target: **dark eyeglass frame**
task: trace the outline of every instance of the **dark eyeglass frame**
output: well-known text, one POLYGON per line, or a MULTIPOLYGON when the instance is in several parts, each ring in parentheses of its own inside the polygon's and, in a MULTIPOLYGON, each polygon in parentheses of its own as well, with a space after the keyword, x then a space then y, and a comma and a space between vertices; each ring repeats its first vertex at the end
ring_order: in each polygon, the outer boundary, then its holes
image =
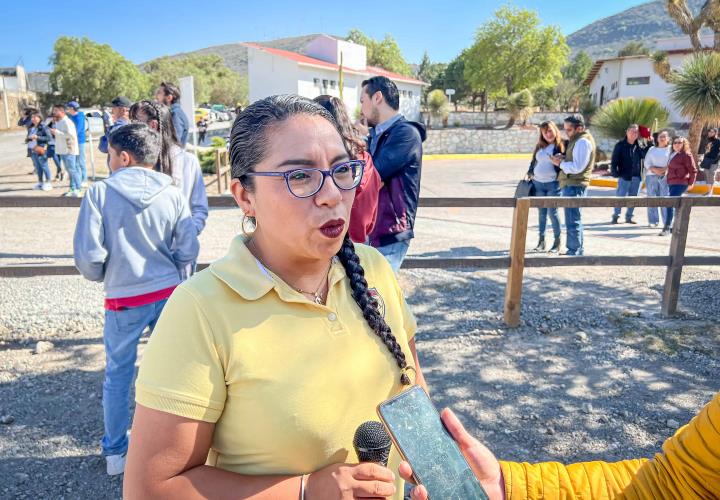
POLYGON ((330 177, 337 188, 344 191, 350 191, 356 189, 362 180, 366 163, 364 160, 350 160, 338 164, 328 170, 324 170, 315 168, 308 168, 294 169, 284 172, 249 172, 240 177, 240 181, 244 177, 283 177, 287 188, 291 195, 301 199, 312 197, 316 194, 323 188, 326 178, 330 177), (300 196, 293 192, 290 186, 290 176, 298 172, 318 172, 322 174, 322 179, 317 189, 311 193, 304 196, 300 196), (338 169, 349 166, 359 166, 360 170, 360 174, 352 187, 346 188, 339 186, 333 175, 338 169))

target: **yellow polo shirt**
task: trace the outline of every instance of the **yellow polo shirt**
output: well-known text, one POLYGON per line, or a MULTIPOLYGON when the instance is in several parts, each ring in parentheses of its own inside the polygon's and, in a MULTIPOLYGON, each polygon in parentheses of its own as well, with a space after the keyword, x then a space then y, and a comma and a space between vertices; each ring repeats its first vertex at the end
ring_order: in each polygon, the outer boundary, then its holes
MULTIPOLYGON (((243 237, 236 237, 227 255, 177 288, 169 300, 145 350, 136 385, 136 401, 143 406, 216 425, 207 464, 249 475, 311 473, 333 463, 358 461, 352 445, 356 427, 368 420, 377 420, 376 405, 401 391, 400 371, 393 356, 367 324, 351 295, 351 289, 342 264, 336 261, 331 265, 327 306, 315 304, 266 271, 245 246, 243 237)), ((373 248, 356 245, 369 287, 376 290, 382 310, 410 365, 414 364, 408 344, 417 328, 392 270, 383 256, 373 248)), ((393 450, 389 465, 396 474, 400 456, 393 450)), ((397 498, 402 498, 402 485, 399 479, 397 498)))

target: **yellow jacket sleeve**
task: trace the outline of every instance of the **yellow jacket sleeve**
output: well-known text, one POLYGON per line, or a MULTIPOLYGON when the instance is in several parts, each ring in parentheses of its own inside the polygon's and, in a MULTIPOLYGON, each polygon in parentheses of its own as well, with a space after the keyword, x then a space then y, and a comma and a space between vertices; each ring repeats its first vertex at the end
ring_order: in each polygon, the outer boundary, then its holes
POLYGON ((698 498, 703 499, 720 498, 720 393, 718 393, 689 424, 678 430, 676 434, 664 443, 663 450, 652 459, 628 460, 616 463, 596 462, 579 463, 567 466, 553 462, 536 464, 501 462, 508 500, 527 499, 583 499, 645 499, 698 498))

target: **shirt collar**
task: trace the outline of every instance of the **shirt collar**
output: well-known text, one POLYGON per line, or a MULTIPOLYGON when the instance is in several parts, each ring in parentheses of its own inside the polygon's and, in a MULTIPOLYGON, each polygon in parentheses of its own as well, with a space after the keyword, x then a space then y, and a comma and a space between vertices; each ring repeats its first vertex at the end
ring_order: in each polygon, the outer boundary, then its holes
POLYGON ((391 118, 377 125, 373 129, 373 136, 380 136, 399 120, 403 116, 399 113, 391 118))
MULTIPOLYGON (((261 262, 256 259, 246 246, 247 238, 243 236, 238 236, 233 239, 227 255, 211 264, 210 269, 214 276, 222 281, 242 297, 249 301, 258 300, 274 289, 282 300, 286 302, 307 302, 306 298, 294 291, 291 287, 268 271, 261 262)), ((334 258, 329 275, 330 291, 339 282, 343 280, 346 276, 344 269, 337 258, 334 258)))

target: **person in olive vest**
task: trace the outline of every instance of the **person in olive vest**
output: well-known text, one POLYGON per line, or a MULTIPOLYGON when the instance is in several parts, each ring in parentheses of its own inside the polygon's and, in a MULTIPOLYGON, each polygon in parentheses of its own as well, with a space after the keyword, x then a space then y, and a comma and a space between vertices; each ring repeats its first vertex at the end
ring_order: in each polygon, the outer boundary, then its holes
MULTIPOLYGON (((561 171, 558 176, 563 197, 584 197, 590 182, 591 173, 595 163, 596 147, 594 138, 585 128, 585 123, 582 115, 577 114, 567 117, 564 121, 564 129, 569 140, 565 155, 559 154, 553 157, 553 164, 559 167, 561 171)), ((565 255, 572 256, 579 256, 584 254, 583 239, 583 228, 580 208, 564 208, 566 232, 566 241, 567 251, 565 255)))

